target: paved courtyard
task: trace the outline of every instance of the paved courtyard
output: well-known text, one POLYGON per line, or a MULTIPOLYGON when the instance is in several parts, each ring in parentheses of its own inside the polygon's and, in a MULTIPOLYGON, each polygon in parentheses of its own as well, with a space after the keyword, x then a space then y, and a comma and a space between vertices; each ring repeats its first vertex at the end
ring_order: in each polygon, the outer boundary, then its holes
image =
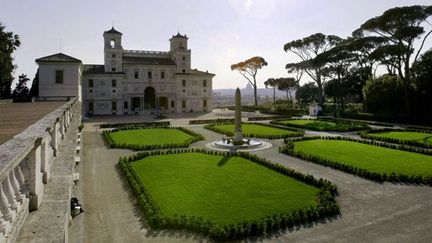
POLYGON ((5 142, 24 130, 28 127, 36 122, 65 103, 66 102, 33 102, 31 103, 0 103, 0 144, 5 142))
MULTIPOLYGON (((277 148, 282 144, 282 140, 268 140, 273 144, 273 148, 253 153, 301 172, 311 174, 317 178, 324 178, 330 180, 338 186, 339 194, 337 198, 342 214, 336 218, 322 221, 313 225, 305 225, 301 227, 276 233, 268 237, 252 240, 278 242, 432 242, 432 187, 428 187, 387 183, 377 183, 349 174, 278 153, 277 148)), ((71 225, 69 238, 70 242, 173 242, 208 241, 208 239, 196 234, 183 231, 168 230, 156 231, 148 228, 134 198, 116 166, 119 157, 129 155, 132 151, 116 149, 106 149, 97 125, 102 119, 111 122, 126 122, 151 120, 151 117, 129 116, 131 117, 107 117, 91 119, 86 123, 82 136, 83 140, 83 152, 79 171, 82 179, 78 182, 75 193, 83 202, 85 213, 74 218, 71 225)), ((186 125, 189 119, 205 119, 229 117, 234 113, 230 111, 217 111, 212 113, 202 114, 197 117, 188 118, 186 114, 175 115, 169 119, 173 126, 184 126, 205 136, 206 140, 192 144, 191 147, 202 147, 207 143, 221 137, 221 135, 204 129, 202 125, 186 125)), ((353 133, 344 133, 345 136, 353 136, 353 133)), ((307 132, 306 134, 316 135, 316 132, 307 132)))

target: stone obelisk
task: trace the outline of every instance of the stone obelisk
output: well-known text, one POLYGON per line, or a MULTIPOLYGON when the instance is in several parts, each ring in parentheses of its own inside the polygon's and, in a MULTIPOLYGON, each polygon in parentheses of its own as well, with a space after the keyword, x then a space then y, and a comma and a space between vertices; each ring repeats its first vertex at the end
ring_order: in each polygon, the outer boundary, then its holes
POLYGON ((235 123, 234 138, 234 142, 238 144, 241 144, 243 141, 242 127, 241 118, 241 95, 240 90, 241 89, 237 88, 235 94, 235 123))

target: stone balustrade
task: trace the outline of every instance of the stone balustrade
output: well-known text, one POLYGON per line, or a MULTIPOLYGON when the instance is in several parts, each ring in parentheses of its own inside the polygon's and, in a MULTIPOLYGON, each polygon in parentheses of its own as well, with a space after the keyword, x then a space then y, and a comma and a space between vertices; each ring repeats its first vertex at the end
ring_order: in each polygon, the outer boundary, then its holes
POLYGON ((30 212, 39 209, 42 200, 44 196, 44 189, 46 184, 50 183, 50 172, 54 159, 58 155, 58 151, 60 142, 64 137, 66 132, 70 127, 72 119, 80 119, 80 113, 81 105, 77 98, 74 98, 68 102, 29 127, 25 130, 0 146, 0 242, 14 242, 16 241, 21 228, 30 212))

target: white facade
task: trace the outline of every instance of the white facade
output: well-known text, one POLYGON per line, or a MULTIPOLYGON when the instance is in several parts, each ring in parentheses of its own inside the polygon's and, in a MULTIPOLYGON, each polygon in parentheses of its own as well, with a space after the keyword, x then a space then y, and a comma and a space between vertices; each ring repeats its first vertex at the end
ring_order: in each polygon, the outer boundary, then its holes
POLYGON ((125 50, 122 46, 122 34, 113 28, 104 32, 104 65, 84 65, 77 59, 67 56, 59 58, 59 54, 37 59, 40 69, 40 96, 65 96, 64 90, 68 90, 69 86, 52 85, 55 80, 57 70, 64 70, 64 80, 74 80, 65 75, 70 73, 67 61, 76 60, 80 62, 73 62, 78 73, 74 78, 76 86, 70 89, 77 90, 70 93, 78 92, 77 96, 82 96, 84 114, 104 115, 111 114, 121 115, 126 114, 141 114, 152 113, 158 110, 168 113, 193 112, 209 111, 213 108, 212 87, 212 79, 216 75, 191 68, 191 50, 187 48, 187 36, 178 34, 170 38, 170 51, 153 51, 125 50), (48 62, 54 57, 61 60, 48 62))

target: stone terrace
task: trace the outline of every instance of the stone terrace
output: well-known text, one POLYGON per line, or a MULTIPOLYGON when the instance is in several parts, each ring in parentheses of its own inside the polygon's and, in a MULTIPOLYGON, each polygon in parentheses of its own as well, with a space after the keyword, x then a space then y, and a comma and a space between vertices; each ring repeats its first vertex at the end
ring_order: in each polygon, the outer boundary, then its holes
POLYGON ((0 103, 0 144, 2 144, 16 135, 23 131, 28 127, 48 114, 65 103, 66 102, 35 102, 31 103, 0 103))

